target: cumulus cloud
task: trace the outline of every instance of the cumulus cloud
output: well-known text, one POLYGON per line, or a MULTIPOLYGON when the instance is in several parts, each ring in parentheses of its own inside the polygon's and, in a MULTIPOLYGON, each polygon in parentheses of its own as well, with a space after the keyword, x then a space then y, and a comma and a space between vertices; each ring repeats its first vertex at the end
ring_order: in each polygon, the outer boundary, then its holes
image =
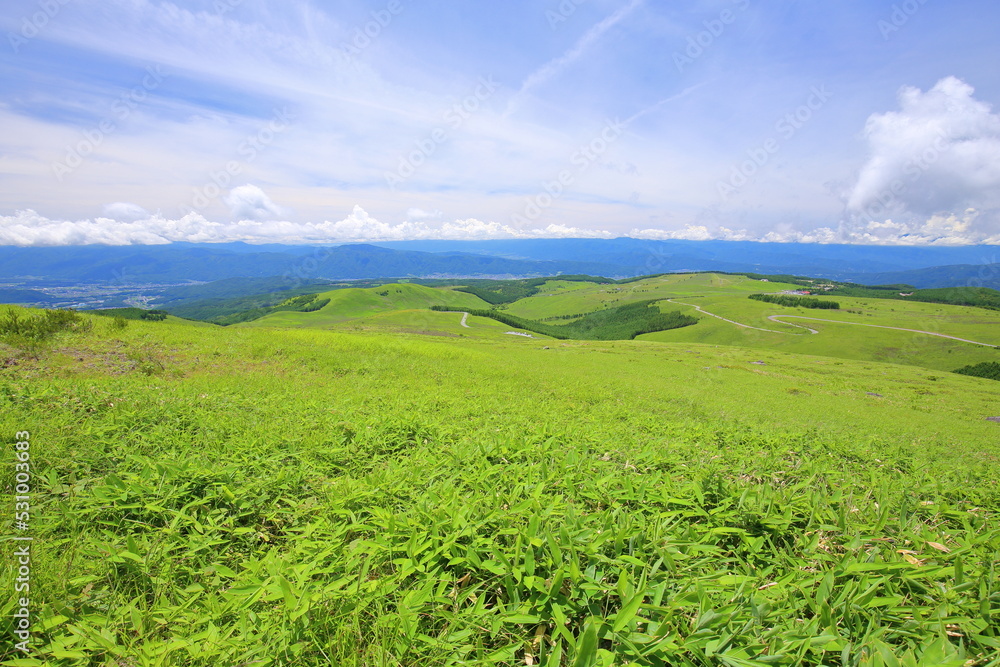
POLYGON ((900 110, 871 115, 864 131, 871 150, 854 186, 847 195, 846 221, 840 235, 845 242, 977 244, 1000 233, 1000 115, 993 113, 990 105, 974 98, 974 88, 955 77, 946 77, 926 92, 907 86, 899 92, 900 110))
MULTIPOLYGON (((210 220, 195 211, 174 220, 148 211, 134 204, 121 202, 105 205, 103 216, 75 221, 50 219, 29 208, 0 218, 0 245, 31 246, 89 245, 146 245, 179 242, 214 243, 241 241, 252 243, 285 243, 292 244, 418 240, 472 240, 562 238, 614 238, 622 234, 555 223, 532 229, 472 218, 441 222, 442 213, 410 209, 405 220, 396 223, 378 220, 357 204, 345 218, 318 222, 294 222, 270 217, 281 211, 258 187, 244 186, 234 189, 227 198, 239 213, 238 220, 223 222, 210 220)), ((937 245, 958 245, 971 243, 1000 244, 1000 230, 982 225, 983 212, 971 207, 959 213, 940 212, 914 223, 896 219, 860 221, 838 229, 826 227, 803 231, 786 224, 778 225, 762 236, 743 229, 692 223, 677 229, 650 228, 630 230, 628 237, 653 240, 716 240, 772 242, 937 245)))
MULTIPOLYGON (((347 216, 339 220, 303 223, 279 220, 216 222, 194 212, 177 219, 170 219, 158 214, 148 214, 138 219, 126 220, 124 214, 139 216, 139 207, 106 208, 107 216, 74 221, 50 219, 30 209, 0 217, 0 245, 33 246, 85 245, 147 245, 180 242, 216 243, 238 241, 253 243, 286 243, 293 244, 414 240, 472 240, 562 238, 614 238, 621 235, 605 230, 587 229, 559 224, 520 229, 501 223, 472 218, 434 224, 422 220, 391 223, 376 219, 357 204, 347 216)), ((825 227, 801 232, 784 226, 760 236, 743 229, 690 224, 680 229, 633 229, 626 235, 633 238, 656 240, 712 240, 815 243, 910 244, 963 244, 976 224, 979 212, 970 209, 959 215, 937 215, 924 222, 922 233, 915 233, 911 225, 891 221, 873 221, 849 233, 825 227)), ((1000 233, 981 239, 983 243, 1000 244, 1000 233)))
POLYGON ((115 202, 104 206, 103 211, 105 217, 124 222, 133 222, 149 218, 150 214, 147 210, 135 204, 123 202, 115 202))
POLYGON ((655 228, 641 229, 634 229, 629 232, 628 236, 632 238, 655 240, 691 240, 695 241, 712 240, 745 241, 761 240, 746 229, 735 230, 722 226, 716 227, 713 231, 704 225, 696 225, 688 224, 684 228, 671 230, 655 228))
MULTIPOLYGON (((842 238, 837 230, 827 227, 821 227, 815 229, 802 231, 793 229, 773 230, 758 239, 750 239, 764 242, 783 243, 802 243, 819 244, 842 243, 847 242, 842 238)), ((867 243, 864 239, 859 238, 849 242, 858 243, 867 243)), ((867 241, 874 244, 874 241, 867 241)))
POLYGON ((653 228, 643 229, 633 229, 629 234, 630 237, 635 238, 653 240, 707 240, 715 238, 706 226, 700 225, 687 225, 685 228, 677 230, 669 230, 653 228))
MULTIPOLYGON (((355 206, 349 215, 341 220, 303 223, 280 220, 257 220, 243 219, 233 222, 213 222, 195 211, 177 219, 169 219, 157 214, 148 214, 144 219, 128 220, 105 217, 73 221, 49 219, 32 210, 22 210, 10 216, 0 216, 0 245, 41 246, 101 244, 117 245, 164 244, 174 242, 220 242, 243 241, 253 243, 300 243, 408 240, 421 239, 474 240, 522 238, 613 238, 612 233, 559 225, 521 230, 499 223, 468 219, 431 225, 424 221, 408 220, 393 224, 377 220, 360 206, 355 206)), ((136 209, 124 208, 124 212, 138 213, 136 209)))
POLYGON ((230 208, 233 218, 239 220, 254 220, 259 221, 280 219, 285 213, 268 196, 265 192, 255 185, 247 184, 232 189, 223 201, 230 208))

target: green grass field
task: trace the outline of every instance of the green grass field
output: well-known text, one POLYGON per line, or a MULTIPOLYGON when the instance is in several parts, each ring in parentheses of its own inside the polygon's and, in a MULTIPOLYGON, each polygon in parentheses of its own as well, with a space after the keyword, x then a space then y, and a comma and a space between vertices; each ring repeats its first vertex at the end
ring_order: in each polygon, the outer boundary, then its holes
MULTIPOLYGON (((821 334, 770 334, 707 318, 693 326, 632 341, 563 341, 515 336, 493 319, 427 310, 430 305, 484 308, 473 295, 408 285, 330 292, 331 303, 314 313, 282 312, 226 329, 178 320, 126 322, 91 316, 28 349, 15 337, 0 345, 0 421, 10 456, 0 479, 13 494, 15 433, 30 432, 31 516, 31 558, 32 656, 13 649, 15 596, 3 597, 0 664, 72 666, 343 665, 355 666, 540 665, 548 667, 834 665, 861 666, 1000 666, 1000 430, 997 382, 956 374, 962 343, 942 340, 942 349, 922 343, 898 364, 875 361, 894 333, 915 338, 902 332, 801 321, 821 334), (707 340, 648 340, 699 331, 707 340)), ((784 308, 747 299, 762 283, 738 277, 704 275, 656 278, 622 285, 549 282, 538 295, 511 304, 506 311, 539 318, 595 310, 625 299, 675 298, 761 328, 797 330, 766 319, 772 313, 906 325, 939 312, 940 328, 977 339, 997 329, 991 311, 873 300, 851 306, 864 314, 784 308)), ((14 582, 17 563, 7 557, 3 581, 14 582)), ((982 347, 980 362, 997 351, 982 347)))
MULTIPOLYGON (((663 312, 676 310, 700 318, 698 325, 638 336, 642 340, 660 342, 687 342, 853 359, 914 365, 938 371, 951 371, 964 366, 1000 360, 1000 350, 914 331, 924 331, 992 345, 1000 345, 1000 311, 961 306, 849 297, 818 297, 839 302, 842 310, 821 310, 783 307, 746 298, 749 294, 797 289, 795 285, 761 281, 743 276, 715 274, 679 274, 659 276, 621 284, 606 284, 552 280, 541 286, 538 294, 501 307, 503 313, 558 326, 575 320, 563 318, 621 306, 636 300, 663 299, 657 304, 663 312), (697 306, 731 322, 701 314, 690 306, 697 306), (900 331, 878 327, 893 327, 912 331, 900 331), (805 327, 819 332, 811 335, 805 327)), ((332 301, 317 313, 280 312, 237 326, 258 327, 316 327, 340 330, 491 338, 516 329, 480 318, 469 319, 470 328, 460 326, 461 319, 428 311, 434 305, 450 308, 483 309, 489 306, 477 297, 449 288, 435 288, 405 284, 363 289, 346 289, 318 295, 332 301)))

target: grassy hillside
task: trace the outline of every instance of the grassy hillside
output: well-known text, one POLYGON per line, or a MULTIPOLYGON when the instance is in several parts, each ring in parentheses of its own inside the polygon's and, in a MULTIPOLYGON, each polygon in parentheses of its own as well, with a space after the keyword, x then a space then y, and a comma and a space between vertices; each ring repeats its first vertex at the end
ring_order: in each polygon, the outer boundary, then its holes
POLYGON ((674 274, 604 285, 581 283, 570 286, 556 280, 548 283, 537 295, 520 300, 506 307, 506 312, 529 319, 543 319, 551 317, 591 312, 595 310, 622 305, 634 301, 684 296, 717 294, 746 296, 756 292, 800 289, 797 285, 770 282, 766 283, 743 276, 708 273, 696 274, 674 274))
MULTIPOLYGON (((36 657, 15 664, 11 643, 0 644, 0 658, 17 665, 842 665, 997 665, 1000 607, 996 554, 1000 551, 1000 443, 995 381, 910 367, 694 344, 564 342, 323 331, 315 328, 195 327, 172 319, 113 328, 113 320, 83 315, 94 325, 61 331, 37 361, 0 346, 0 424, 12 447, 16 431, 30 431, 33 639, 36 657)), ((347 295, 356 314, 413 301, 419 291, 347 295)), ((3 597, 1 627, 10 636, 14 599, 3 597)), ((15 470, 7 465, 0 480, 11 489, 15 470)), ((13 560, 4 559, 6 581, 13 581, 13 560)), ((270 316, 313 318, 323 311, 270 316)))
POLYGON ((475 296, 450 289, 439 289, 413 284, 390 284, 369 288, 352 288, 320 293, 316 299, 329 299, 328 303, 318 311, 309 313, 289 312, 273 313, 243 326, 281 327, 324 327, 383 313, 412 309, 428 309, 432 306, 460 306, 470 308, 485 308, 489 305, 475 296))
POLYGON ((699 325, 682 330, 645 335, 642 339, 666 342, 696 342, 810 354, 819 354, 848 359, 882 361, 916 365, 939 370, 950 370, 964 365, 1000 359, 998 349, 915 332, 922 331, 1000 346, 1000 314, 993 311, 967 307, 844 297, 835 297, 842 309, 837 311, 786 308, 736 296, 707 296, 702 297, 680 297, 673 302, 684 312, 700 315, 699 325), (699 314, 694 305, 725 319, 729 322, 699 314), (895 327, 908 332, 877 327, 895 327), (804 326, 819 332, 812 335, 804 326), (779 321, 769 320, 774 315, 779 321))
MULTIPOLYGON (((835 358, 908 364, 944 372, 965 366, 997 361, 1000 354, 993 346, 1000 345, 1000 312, 984 308, 875 298, 825 295, 805 297, 814 305, 840 306, 831 310, 790 307, 747 298, 757 294, 775 294, 780 300, 800 298, 783 295, 803 286, 740 275, 716 274, 670 274, 629 281, 591 282, 583 280, 499 281, 498 294, 528 286, 531 295, 509 303, 491 305, 461 290, 462 285, 454 281, 439 287, 411 284, 342 289, 317 295, 317 299, 331 301, 316 313, 275 312, 243 326, 327 328, 483 338, 530 330, 535 337, 564 337, 567 328, 586 329, 594 322, 614 321, 616 310, 651 301, 662 312, 677 312, 699 320, 692 326, 639 335, 642 340, 664 342, 689 342, 829 356, 835 358), (482 316, 465 319, 429 313, 431 307, 484 313, 492 308, 508 328, 500 332, 482 316)), ((570 338, 628 338, 630 334, 603 336, 596 329, 570 338)), ((476 281, 479 290, 487 283, 476 281)))

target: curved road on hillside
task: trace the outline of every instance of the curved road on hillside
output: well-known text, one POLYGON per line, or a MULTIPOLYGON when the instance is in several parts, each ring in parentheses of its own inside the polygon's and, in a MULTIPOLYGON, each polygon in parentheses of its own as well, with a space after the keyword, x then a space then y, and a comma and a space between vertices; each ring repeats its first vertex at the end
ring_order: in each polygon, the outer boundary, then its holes
MULTIPOLYGON (((794 324, 792 323, 782 322, 780 318, 785 317, 793 317, 791 316, 773 315, 768 317, 768 320, 779 323, 799 328, 806 329, 809 333, 818 335, 819 331, 803 325, 794 324)), ((784 333, 790 333, 789 331, 784 333)))
POLYGON ((460 323, 462 327, 469 328, 473 328, 467 324, 467 319, 469 315, 467 312, 459 311, 438 311, 443 312, 455 314, 463 313, 463 316, 460 323))
POLYGON ((768 332, 795 335, 804 335, 802 334, 790 334, 790 332, 766 329, 752 326, 740 323, 709 312, 696 305, 679 302, 672 299, 666 299, 668 302, 680 305, 691 307, 704 314, 721 320, 730 323, 739 327, 751 329, 768 332))
MULTIPOLYGON (((870 324, 849 322, 799 316, 783 315, 779 315, 768 318, 773 321, 781 321, 776 318, 796 319, 800 319, 838 324, 862 326, 894 330, 929 335, 987 347, 998 348, 996 345, 979 342, 948 335, 920 330, 916 330, 904 328, 870 324)), ((790 323, 784 323, 793 326, 800 326, 790 323)), ((818 332, 810 329, 814 333, 818 332)))
MULTIPOLYGON (((799 325, 788 322, 782 322, 782 319, 798 319, 838 324, 861 326, 894 330, 921 334, 949 339, 992 348, 1000 347, 995 345, 927 331, 862 323, 858 323, 790 315, 773 315, 768 317, 768 320, 808 330, 812 335, 820 332, 804 325, 799 325)), ((695 308, 699 312, 735 325, 740 327, 768 332, 792 335, 806 335, 804 334, 794 334, 790 332, 765 329, 736 322, 709 312, 696 305, 679 302, 672 299, 667 299, 668 302, 695 308)))

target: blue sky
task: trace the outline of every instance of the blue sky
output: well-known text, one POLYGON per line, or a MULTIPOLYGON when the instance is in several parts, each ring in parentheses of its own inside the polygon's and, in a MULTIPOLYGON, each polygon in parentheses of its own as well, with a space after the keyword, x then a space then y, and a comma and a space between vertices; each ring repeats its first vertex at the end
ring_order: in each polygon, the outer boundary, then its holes
POLYGON ((382 1, 138 0, 7 0, 0 12, 0 84, 0 244, 149 243, 234 240, 314 242, 416 238, 488 238, 584 236, 919 244, 1000 243, 1000 49, 996 36, 1000 7, 990 0, 812 1, 707 0, 700 2, 629 0, 382 1))

